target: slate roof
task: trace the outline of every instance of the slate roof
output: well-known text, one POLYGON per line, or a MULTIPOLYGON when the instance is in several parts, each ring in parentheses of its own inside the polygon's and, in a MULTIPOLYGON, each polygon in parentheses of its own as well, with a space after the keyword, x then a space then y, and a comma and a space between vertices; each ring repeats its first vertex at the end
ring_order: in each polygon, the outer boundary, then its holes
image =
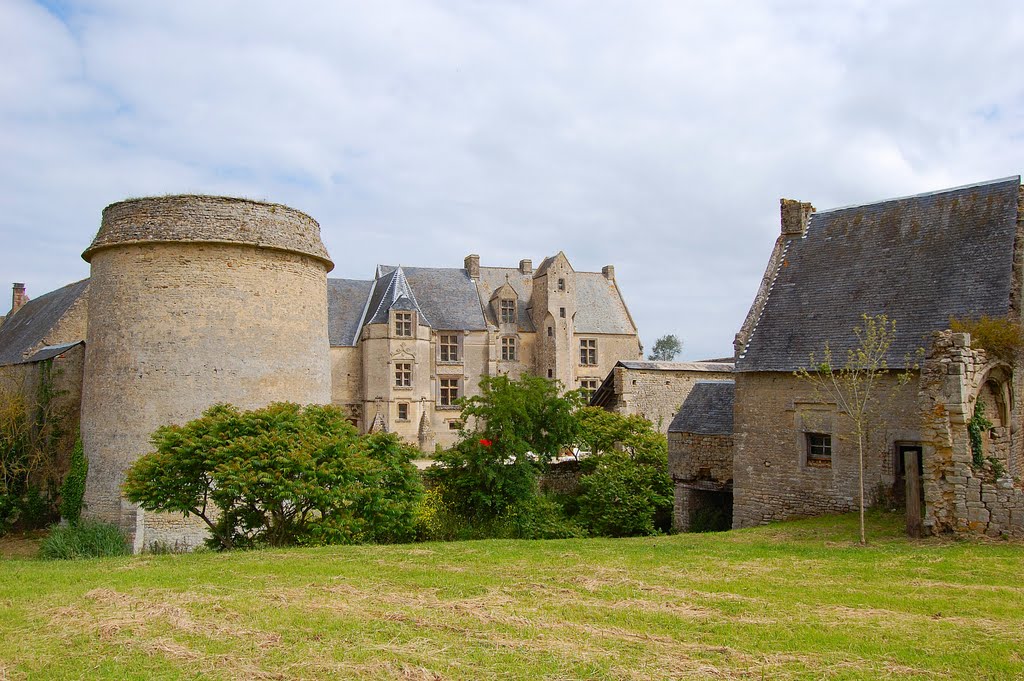
POLYGON ((360 329, 360 321, 374 282, 369 280, 332 279, 328 278, 328 325, 329 341, 331 346, 355 346, 360 329))
POLYGON ((735 391, 735 383, 731 380, 720 380, 718 381, 700 381, 695 384, 668 428, 668 433, 676 432, 709 435, 731 435, 733 431, 733 410, 735 391))
POLYGON ((0 327, 0 366, 21 363, 26 360, 22 355, 42 343, 44 338, 78 299, 87 291, 88 279, 84 279, 28 301, 14 313, 8 316, 0 327))
POLYGON ((497 325, 498 322, 489 304, 491 294, 507 282, 517 292, 517 324, 519 332, 536 332, 528 306, 531 300, 532 292, 533 273, 525 275, 517 268, 487 267, 480 267, 480 289, 483 293, 484 315, 490 324, 497 325))
POLYGON ((53 358, 63 354, 74 347, 84 344, 83 340, 74 342, 43 347, 24 361, 26 363, 38 362, 53 358))
POLYGON ((690 362, 627 360, 621 360, 617 362, 617 366, 622 366, 628 369, 641 370, 674 371, 696 371, 719 372, 732 372, 734 366, 732 362, 719 360, 713 361, 709 360, 690 362))
POLYGON ((897 323, 897 335, 887 359, 890 368, 904 368, 906 358, 927 345, 930 332, 948 327, 950 317, 1005 316, 1009 310, 1020 176, 925 194, 813 213, 805 236, 788 242, 761 315, 736 366, 737 371, 790 371, 807 365, 812 351, 819 358, 827 341, 837 357, 845 358, 846 350, 857 345, 853 330, 863 315, 885 314, 897 323))
POLYGON ((601 273, 577 272, 575 276, 577 311, 575 317, 575 333, 580 334, 592 333, 597 334, 635 334, 636 330, 620 294, 613 281, 608 279, 601 273))
POLYGON ((400 267, 380 265, 378 269, 378 277, 373 285, 364 323, 386 323, 388 318, 387 313, 390 308, 417 310, 421 315, 419 322, 437 330, 483 330, 487 329, 476 288, 465 269, 400 267))

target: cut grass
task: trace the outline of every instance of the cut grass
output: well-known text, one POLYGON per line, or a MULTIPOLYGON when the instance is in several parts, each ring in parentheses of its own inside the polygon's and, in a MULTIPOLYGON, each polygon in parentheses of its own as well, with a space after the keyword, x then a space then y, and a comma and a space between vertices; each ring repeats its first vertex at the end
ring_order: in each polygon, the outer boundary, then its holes
POLYGON ((901 536, 898 517, 872 516, 869 547, 858 547, 855 516, 801 521, 737 532, 621 540, 492 541, 390 546, 334 547, 221 554, 146 556, 56 563, 20 560, 0 562, 0 678, 222 679, 393 678, 399 679, 564 678, 678 679, 701 678, 942 678, 1003 679, 1024 677, 1024 546, 1003 542, 908 541, 901 536))

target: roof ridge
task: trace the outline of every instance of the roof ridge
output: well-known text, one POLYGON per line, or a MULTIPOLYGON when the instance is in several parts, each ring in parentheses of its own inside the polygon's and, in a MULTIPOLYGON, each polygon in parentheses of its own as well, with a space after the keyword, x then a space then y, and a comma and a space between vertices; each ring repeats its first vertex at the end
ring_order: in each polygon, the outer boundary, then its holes
POLYGON ((1015 181, 1018 186, 1021 182, 1021 175, 1015 175, 989 180, 915 194, 896 197, 859 204, 853 204, 822 210, 816 210, 812 214, 821 214, 864 207, 873 206, 889 203, 940 195, 968 189, 988 186, 1015 181))

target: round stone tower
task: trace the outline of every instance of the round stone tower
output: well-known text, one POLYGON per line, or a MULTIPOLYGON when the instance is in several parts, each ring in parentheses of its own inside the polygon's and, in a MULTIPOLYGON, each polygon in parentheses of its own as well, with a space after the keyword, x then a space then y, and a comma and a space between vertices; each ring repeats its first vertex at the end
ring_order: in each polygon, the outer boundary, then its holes
POLYGON ((186 547, 200 543, 206 532, 199 523, 176 514, 148 514, 124 499, 120 490, 128 466, 151 449, 150 436, 160 425, 185 423, 216 402, 250 409, 278 401, 328 404, 332 398, 327 323, 327 273, 334 267, 320 239, 319 224, 307 215, 286 206, 225 197, 169 196, 128 200, 106 207, 98 235, 82 256, 91 266, 81 432, 89 467, 85 498, 87 516, 119 524, 133 539, 136 551, 158 541, 186 547))

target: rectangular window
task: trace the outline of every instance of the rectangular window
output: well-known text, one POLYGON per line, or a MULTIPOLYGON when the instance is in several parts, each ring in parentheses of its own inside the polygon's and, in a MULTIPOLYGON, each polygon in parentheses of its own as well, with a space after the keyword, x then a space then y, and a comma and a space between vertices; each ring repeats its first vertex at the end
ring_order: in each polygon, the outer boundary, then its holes
POLYGON ((581 388, 585 391, 588 398, 596 391, 599 386, 599 379, 580 379, 581 388))
POLYGON ((402 337, 413 337, 413 312, 395 312, 395 336, 402 337))
POLYGON ((559 307, 559 312, 560 318, 565 318, 566 316, 566 309, 563 307, 559 307))
POLYGON ((564 291, 566 290, 566 286, 565 279, 563 278, 559 278, 557 283, 558 291, 564 291))
POLYGON ((516 301, 504 299, 500 301, 500 315, 502 324, 514 324, 517 322, 516 301))
POLYGON ((831 434, 813 433, 805 433, 807 453, 807 462, 809 466, 822 467, 830 467, 832 456, 831 434))
POLYGON ((448 429, 451 431, 456 431, 460 429, 462 425, 461 421, 453 420, 448 422, 448 429))
POLYGON ((549 337, 553 337, 553 327, 549 326, 547 328, 547 336, 549 337))
POLYGON ((404 362, 395 363, 395 387, 404 388, 408 388, 412 386, 412 363, 404 362))
POLYGON ((516 361, 517 358, 516 353, 516 337, 501 337, 501 359, 505 361, 516 361))
POLYGON ((409 403, 397 403, 397 419, 400 421, 409 421, 409 403))
POLYGON ((580 339, 580 365, 590 366, 597 365, 597 339, 580 339))
POLYGON ((553 371, 552 369, 548 369, 547 372, 547 377, 548 379, 552 379, 553 377, 553 371))
POLYGON ((440 388, 439 403, 441 407, 454 407, 460 395, 460 385, 461 379, 457 378, 440 378, 439 381, 440 388))
POLYGON ((459 338, 458 334, 440 334, 439 339, 439 361, 444 362, 456 362, 460 361, 459 352, 459 338))

